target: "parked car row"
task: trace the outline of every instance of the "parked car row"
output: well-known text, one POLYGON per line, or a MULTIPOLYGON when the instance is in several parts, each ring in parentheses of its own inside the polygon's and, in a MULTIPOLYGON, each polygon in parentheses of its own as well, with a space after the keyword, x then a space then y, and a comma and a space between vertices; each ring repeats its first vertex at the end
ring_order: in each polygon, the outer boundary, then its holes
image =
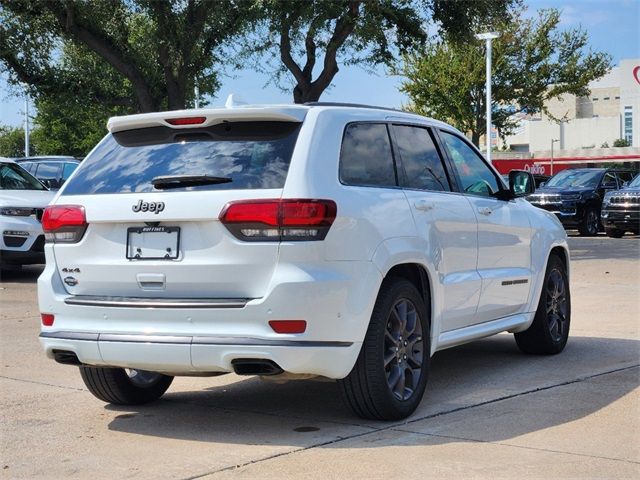
POLYGON ((535 192, 527 198, 533 205, 554 213, 566 228, 577 228, 582 236, 593 236, 603 229, 611 236, 620 237, 627 231, 638 233, 640 229, 638 190, 628 190, 623 187, 632 180, 634 173, 628 170, 601 168, 576 168, 561 171, 539 187, 535 192))

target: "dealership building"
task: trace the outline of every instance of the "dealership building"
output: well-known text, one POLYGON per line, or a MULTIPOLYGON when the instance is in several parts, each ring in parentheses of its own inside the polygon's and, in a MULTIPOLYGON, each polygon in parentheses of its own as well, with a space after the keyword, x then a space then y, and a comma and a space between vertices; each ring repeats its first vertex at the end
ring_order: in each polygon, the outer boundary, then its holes
POLYGON ((605 163, 614 161, 628 163, 640 162, 640 59, 624 59, 602 78, 589 84, 590 95, 583 97, 567 94, 551 100, 545 105, 550 114, 523 115, 515 131, 503 139, 492 133, 494 147, 508 150, 493 155, 500 170, 506 170, 504 160, 514 160, 512 168, 521 168, 523 161, 530 160, 530 167, 546 165, 545 174, 556 173, 549 170, 550 159, 556 157, 555 171, 567 167, 569 161, 594 164, 600 159, 605 163), (626 148, 612 148, 614 141, 623 138, 631 145, 626 148))
POLYGON ((523 116, 515 132, 503 140, 498 140, 498 147, 508 147, 511 151, 530 152, 550 149, 551 140, 558 140, 554 148, 563 149, 597 148, 607 145, 611 146, 616 139, 625 138, 632 147, 640 147, 640 59, 623 60, 606 75, 600 79, 589 84, 590 93, 589 97, 578 97, 569 93, 547 102, 546 108, 555 119, 543 113, 531 116, 523 116))

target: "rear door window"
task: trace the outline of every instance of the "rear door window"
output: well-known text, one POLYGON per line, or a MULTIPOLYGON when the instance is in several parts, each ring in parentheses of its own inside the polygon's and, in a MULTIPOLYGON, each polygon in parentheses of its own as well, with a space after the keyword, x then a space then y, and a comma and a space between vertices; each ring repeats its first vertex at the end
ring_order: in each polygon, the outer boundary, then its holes
POLYGON ((343 140, 340 158, 340 180, 343 184, 362 186, 395 187, 397 185, 395 168, 388 130, 386 124, 370 123, 353 123, 346 126, 343 140))
POLYGON ((67 184, 64 191, 64 195, 206 190, 269 189, 283 188, 301 123, 295 122, 259 121, 255 122, 225 122, 204 128, 176 129, 165 127, 155 127, 123 131, 108 135, 82 163, 82 167, 67 184), (167 190, 157 190, 151 182, 155 177, 202 176, 222 177, 231 181, 224 183, 180 187, 167 190))
POLYGON ((442 161, 429 132, 426 128, 402 125, 393 125, 392 127, 404 171, 404 175, 400 182, 403 187, 425 190, 440 191, 449 191, 450 189, 442 161))

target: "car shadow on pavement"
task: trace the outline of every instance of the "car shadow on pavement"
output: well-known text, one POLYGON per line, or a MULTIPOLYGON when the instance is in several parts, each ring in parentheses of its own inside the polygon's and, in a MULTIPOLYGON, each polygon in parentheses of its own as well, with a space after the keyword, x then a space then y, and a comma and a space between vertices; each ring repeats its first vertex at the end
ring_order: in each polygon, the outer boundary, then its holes
MULTIPOLYGON (((491 440, 504 440, 574 421, 598 411, 621 398, 640 385, 639 364, 640 342, 626 339, 586 337, 572 337, 563 354, 546 357, 524 355, 518 351, 511 335, 505 334, 437 353, 433 358, 431 376, 425 397, 416 412, 404 422, 388 423, 358 419, 342 402, 339 387, 335 382, 294 381, 276 385, 253 378, 229 377, 230 383, 198 391, 167 392, 162 400, 150 405, 138 407, 105 406, 109 411, 122 412, 109 423, 109 430, 159 437, 218 443, 273 445, 306 445, 327 443, 327 437, 317 438, 319 434, 338 439, 364 432, 388 429, 411 429, 418 425, 422 428, 439 425, 462 415, 468 421, 482 421, 483 415, 490 407, 495 410, 486 421, 490 426, 491 440), (595 389, 587 382, 605 380, 616 373, 625 374, 625 380, 612 382, 605 388, 595 389), (514 402, 519 406, 516 410, 511 404, 506 412, 501 412, 501 402, 514 402), (575 399, 574 387, 591 390, 575 399), (537 397, 544 392, 556 398, 546 406, 544 397, 537 397), (540 414, 545 408, 553 414, 540 414), (535 402, 535 408, 526 406, 535 402)), ((443 437, 437 442, 450 441, 443 437)))
POLYGON ((20 267, 8 267, 0 270, 0 283, 36 283, 38 278, 44 269, 44 265, 27 265, 20 267))

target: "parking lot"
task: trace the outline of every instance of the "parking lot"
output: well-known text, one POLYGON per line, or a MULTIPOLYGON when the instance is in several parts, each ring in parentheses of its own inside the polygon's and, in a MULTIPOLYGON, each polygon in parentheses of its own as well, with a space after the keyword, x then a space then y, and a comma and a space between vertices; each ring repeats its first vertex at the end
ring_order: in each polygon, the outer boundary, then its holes
POLYGON ((640 478, 640 238, 611 239, 601 235, 595 238, 572 237, 572 321, 570 341, 562 355, 547 357, 526 356, 518 352, 512 336, 505 334, 435 354, 428 391, 418 411, 406 421, 395 423, 362 421, 342 404, 338 387, 332 382, 299 381, 278 385, 252 377, 178 378, 160 402, 139 408, 106 406, 87 392, 76 368, 56 364, 44 357, 38 342, 39 316, 36 297, 37 266, 5 275, 0 286, 0 400, 1 478, 214 478, 230 476, 248 478, 384 478, 392 476, 419 478, 640 478))

